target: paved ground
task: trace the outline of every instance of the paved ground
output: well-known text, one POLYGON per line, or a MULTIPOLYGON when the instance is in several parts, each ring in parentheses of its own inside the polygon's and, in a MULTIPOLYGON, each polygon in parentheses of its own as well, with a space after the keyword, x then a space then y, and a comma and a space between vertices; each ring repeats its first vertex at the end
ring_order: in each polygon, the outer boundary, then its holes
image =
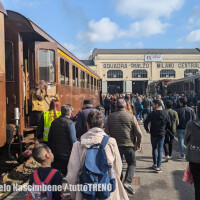
MULTIPOLYGON (((174 150, 173 159, 167 163, 162 163, 162 168, 163 172, 159 174, 155 173, 151 168, 152 164, 152 153, 150 141, 150 136, 144 130, 142 124, 141 126, 143 133, 143 154, 137 153, 137 167, 135 175, 136 179, 135 184, 138 178, 138 185, 134 186, 136 193, 134 196, 130 196, 130 200, 194 200, 194 190, 193 186, 189 184, 182 181, 183 174, 187 166, 187 162, 182 161, 178 161, 177 156, 178 158, 178 144, 176 140, 174 143, 174 150)), ((24 193, 20 193, 11 195, 8 199, 20 200, 24 198, 24 193)), ((124 165, 124 171, 127 169, 124 165)))
POLYGON ((150 167, 152 166, 152 151, 150 143, 150 136, 145 131, 141 125, 143 133, 143 154, 137 153, 137 168, 135 173, 135 177, 139 178, 139 185, 136 185, 135 188, 136 193, 133 198, 130 195, 130 200, 194 200, 194 190, 193 185, 183 182, 182 179, 184 172, 187 166, 187 162, 180 161, 176 158, 179 156, 178 145, 177 141, 174 142, 174 148, 173 159, 167 163, 162 163, 162 171, 164 172, 158 174, 153 171, 150 167))

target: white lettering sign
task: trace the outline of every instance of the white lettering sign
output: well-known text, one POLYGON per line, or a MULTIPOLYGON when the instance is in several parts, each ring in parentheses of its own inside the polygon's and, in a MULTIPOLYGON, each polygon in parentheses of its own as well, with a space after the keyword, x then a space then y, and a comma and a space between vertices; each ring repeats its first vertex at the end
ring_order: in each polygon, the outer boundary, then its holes
POLYGON ((162 55, 158 54, 147 54, 149 55, 145 55, 145 61, 162 61, 162 55))

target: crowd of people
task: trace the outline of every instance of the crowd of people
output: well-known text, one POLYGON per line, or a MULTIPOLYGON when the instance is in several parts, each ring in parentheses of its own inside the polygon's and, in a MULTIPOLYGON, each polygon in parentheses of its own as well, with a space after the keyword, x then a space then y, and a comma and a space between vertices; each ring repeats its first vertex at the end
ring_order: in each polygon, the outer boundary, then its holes
MULTIPOLYGON (((182 95, 175 99, 178 95, 162 98, 160 94, 154 97, 147 95, 131 94, 121 94, 107 95, 103 97, 102 105, 104 108, 104 113, 100 110, 95 108, 91 100, 84 100, 82 110, 78 113, 76 117, 73 117, 73 108, 69 103, 61 106, 57 100, 52 100, 50 106, 49 111, 44 111, 40 119, 36 133, 39 143, 34 148, 32 154, 34 159, 42 165, 31 176, 29 184, 32 185, 39 178, 43 183, 47 179, 52 181, 47 184, 56 185, 62 185, 63 176, 69 185, 103 183, 107 180, 115 179, 115 184, 111 183, 114 189, 108 193, 104 191, 70 191, 71 199, 81 200, 82 199, 112 199, 114 200, 129 199, 126 191, 131 194, 135 194, 132 182, 136 166, 136 151, 142 152, 142 132, 139 126, 144 124, 144 128, 150 136, 152 148, 153 165, 152 166, 156 173, 162 172, 162 155, 164 149, 165 158, 164 162, 168 162, 173 157, 173 145, 174 137, 178 136, 180 155, 178 159, 187 159, 194 179, 196 200, 200 200, 200 102, 196 102, 195 106, 195 110, 188 106, 187 97, 182 95), (124 157, 126 161, 127 167, 125 177, 123 177, 122 166, 122 161, 124 157), (112 175, 112 169, 114 173, 114 179, 112 175), (109 176, 104 180, 105 175, 109 176), (187 147, 185 153, 185 144, 187 147)), ((52 193, 54 199, 64 199, 61 191, 56 191, 52 193)), ((29 193, 27 199, 33 194, 29 193)))

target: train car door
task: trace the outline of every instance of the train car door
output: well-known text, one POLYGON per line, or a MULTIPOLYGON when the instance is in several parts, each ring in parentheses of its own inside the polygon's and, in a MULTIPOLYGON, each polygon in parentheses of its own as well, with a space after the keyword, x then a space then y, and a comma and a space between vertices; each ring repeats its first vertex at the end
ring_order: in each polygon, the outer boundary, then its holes
POLYGON ((47 82, 48 86, 48 93, 49 97, 45 99, 46 105, 46 110, 48 110, 51 98, 57 97, 57 91, 58 73, 57 44, 52 42, 35 42, 35 80, 38 81, 43 80, 47 82))
MULTIPOLYGON (((2 12, 0 12, 0 59, 0 92, 1 96, 0 101, 0 147, 4 145, 6 140, 6 99, 5 82, 5 45, 4 22, 4 13, 2 12)), ((3 10, 3 6, 0 10, 1 11, 3 10)), ((1 3, 0 5, 1 7, 1 3)))

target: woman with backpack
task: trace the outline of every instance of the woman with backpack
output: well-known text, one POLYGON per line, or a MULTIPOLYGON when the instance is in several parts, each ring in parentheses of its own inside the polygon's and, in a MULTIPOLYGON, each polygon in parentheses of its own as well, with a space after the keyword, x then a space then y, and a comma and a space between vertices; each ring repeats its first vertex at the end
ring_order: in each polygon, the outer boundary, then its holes
POLYGON ((92 195, 93 199, 100 198, 98 199, 120 200, 124 199, 125 200, 129 199, 125 190, 120 180, 122 169, 122 163, 120 155, 116 141, 114 138, 108 136, 102 129, 104 125, 103 123, 104 121, 102 115, 98 111, 91 110, 87 117, 87 125, 88 131, 82 135, 80 141, 74 143, 71 154, 68 166, 68 173, 66 177, 69 187, 75 188, 79 184, 89 186, 83 182, 90 183, 92 188, 95 184, 91 181, 95 176, 99 176, 95 179, 99 181, 98 184, 106 184, 105 180, 109 181, 111 183, 113 192, 101 191, 90 193, 91 189, 86 191, 87 192, 81 191, 71 192, 71 198, 74 200, 88 199, 92 199, 90 195, 92 195), (107 196, 107 198, 103 198, 103 196, 107 196), (88 177, 94 177, 90 179, 88 177), (105 179, 102 179, 103 176, 105 179))

